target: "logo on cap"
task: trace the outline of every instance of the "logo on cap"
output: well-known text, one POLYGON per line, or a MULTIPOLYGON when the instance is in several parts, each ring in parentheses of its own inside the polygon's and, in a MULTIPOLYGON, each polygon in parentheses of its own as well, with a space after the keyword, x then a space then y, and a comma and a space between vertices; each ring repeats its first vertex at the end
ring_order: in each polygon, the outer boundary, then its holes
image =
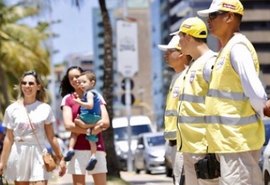
POLYGON ((223 2, 222 7, 234 10, 236 10, 236 7, 235 6, 231 4, 224 3, 223 2))
POLYGON ((190 29, 192 26, 193 25, 184 24, 183 27, 190 29))

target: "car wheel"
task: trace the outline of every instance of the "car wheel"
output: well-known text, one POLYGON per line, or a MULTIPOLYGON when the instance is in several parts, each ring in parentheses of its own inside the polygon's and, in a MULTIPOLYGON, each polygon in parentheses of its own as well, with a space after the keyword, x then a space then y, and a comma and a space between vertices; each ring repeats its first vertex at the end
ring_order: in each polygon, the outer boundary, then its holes
POLYGON ((268 172, 266 171, 265 170, 264 179, 264 184, 266 185, 270 185, 270 176, 268 172))

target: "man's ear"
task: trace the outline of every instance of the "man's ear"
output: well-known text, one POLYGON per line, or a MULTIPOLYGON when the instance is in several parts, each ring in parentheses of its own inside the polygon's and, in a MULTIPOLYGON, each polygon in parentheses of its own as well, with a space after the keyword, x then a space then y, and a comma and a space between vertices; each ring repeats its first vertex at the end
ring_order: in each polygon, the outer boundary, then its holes
POLYGON ((230 12, 228 12, 225 18, 226 23, 229 23, 233 21, 235 17, 234 13, 230 12))
POLYGON ((181 52, 179 52, 178 57, 182 57, 184 54, 181 52))

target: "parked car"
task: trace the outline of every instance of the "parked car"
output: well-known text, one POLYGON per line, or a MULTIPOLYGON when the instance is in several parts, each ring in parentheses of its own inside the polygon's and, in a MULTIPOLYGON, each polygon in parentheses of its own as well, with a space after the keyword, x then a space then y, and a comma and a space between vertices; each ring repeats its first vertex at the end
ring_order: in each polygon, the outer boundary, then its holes
POLYGON ((265 119, 263 120, 265 127, 265 142, 263 147, 262 152, 263 153, 260 159, 259 164, 262 168, 265 185, 270 185, 270 141, 269 143, 270 135, 270 119, 265 119))
MULTIPOLYGON (((114 138, 115 148, 121 171, 122 170, 127 170, 127 165, 129 148, 128 141, 128 122, 127 117, 116 117, 112 119, 112 124, 114 131, 114 138)), ((141 115, 136 115, 138 116, 132 116, 130 117, 131 137, 131 141, 130 145, 131 151, 133 156, 135 150, 137 146, 137 138, 139 134, 150 132, 153 132, 152 123, 149 117, 141 115)))
POLYGON ((165 140, 163 134, 163 132, 158 132, 154 133, 148 133, 140 134, 138 138, 137 148, 136 148, 134 156, 134 166, 136 173, 138 173, 142 170, 146 170, 144 171, 149 174, 155 172, 165 172, 165 161, 164 157, 165 151, 165 140))

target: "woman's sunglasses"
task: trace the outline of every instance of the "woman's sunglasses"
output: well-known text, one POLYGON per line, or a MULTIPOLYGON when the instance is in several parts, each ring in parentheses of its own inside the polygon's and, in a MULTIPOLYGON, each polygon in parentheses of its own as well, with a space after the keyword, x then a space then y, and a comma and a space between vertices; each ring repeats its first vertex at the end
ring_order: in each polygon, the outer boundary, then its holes
POLYGON ((30 82, 22 81, 21 84, 23 85, 27 85, 27 83, 30 87, 31 86, 35 85, 35 82, 30 82))

